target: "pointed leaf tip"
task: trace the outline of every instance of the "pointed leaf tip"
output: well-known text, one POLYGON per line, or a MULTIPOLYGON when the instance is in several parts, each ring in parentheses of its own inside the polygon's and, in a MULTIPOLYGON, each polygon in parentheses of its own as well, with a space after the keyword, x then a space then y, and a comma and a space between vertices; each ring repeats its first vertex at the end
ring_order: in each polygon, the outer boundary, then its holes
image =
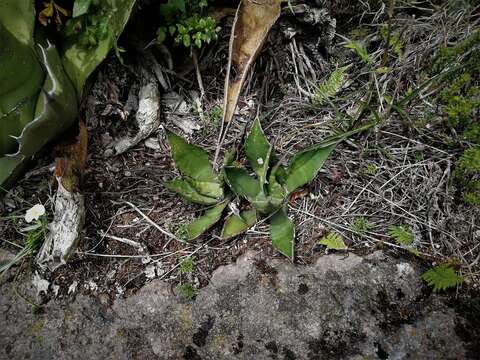
POLYGON ((259 177, 262 184, 264 184, 266 179, 266 174, 268 170, 272 148, 261 127, 258 117, 254 122, 254 123, 250 132, 245 142, 245 152, 250 164, 259 177))
POLYGON ((272 240, 272 244, 274 248, 284 255, 292 259, 294 254, 294 241, 295 231, 293 222, 289 219, 286 213, 286 209, 279 209, 270 219, 270 232, 272 240))
POLYGON ((195 220, 187 226, 187 230, 189 238, 189 240, 194 240, 202 234, 209 229, 219 221, 224 210, 230 201, 227 200, 205 211, 203 215, 195 220))

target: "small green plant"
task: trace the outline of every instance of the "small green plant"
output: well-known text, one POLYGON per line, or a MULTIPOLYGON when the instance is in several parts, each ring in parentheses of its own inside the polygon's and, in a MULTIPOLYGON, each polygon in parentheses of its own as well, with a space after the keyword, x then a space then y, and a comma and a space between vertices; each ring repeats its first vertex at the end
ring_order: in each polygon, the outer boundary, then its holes
POLYGON ((109 29, 109 24, 108 20, 111 15, 109 12, 113 11, 109 5, 105 5, 103 1, 99 0, 76 0, 74 4, 71 18, 67 21, 63 30, 62 34, 66 39, 75 38, 78 44, 86 48, 92 48, 97 46, 102 41, 111 36, 111 29, 109 29))
POLYGON ((157 43, 161 44, 170 36, 176 44, 180 44, 188 48, 192 46, 199 48, 205 43, 209 43, 213 40, 217 40, 217 33, 219 30, 214 19, 204 14, 208 4, 207 0, 168 0, 168 2, 160 5, 160 14, 165 25, 158 28, 157 35, 157 43))
POLYGON ((453 173, 453 180, 456 186, 461 190, 463 194, 462 196, 465 203, 469 205, 476 206, 480 205, 480 180, 477 179, 480 177, 480 147, 473 147, 464 151, 464 152, 460 158, 456 163, 455 169, 453 173))
POLYGON ((374 63, 371 57, 365 48, 364 45, 359 42, 355 41, 351 41, 344 45, 344 47, 354 50, 357 55, 358 56, 359 56, 362 61, 368 64, 374 63))
POLYGON ((245 140, 244 148, 246 157, 256 177, 252 176, 246 168, 234 165, 235 153, 230 151, 225 157, 224 165, 220 173, 214 171, 205 151, 188 143, 182 138, 167 130, 167 136, 175 163, 182 176, 167 183, 167 188, 178 193, 186 200, 193 203, 210 206, 203 215, 187 226, 188 238, 193 240, 212 227, 222 218, 222 214, 235 197, 240 198, 240 211, 236 211, 226 218, 221 235, 225 240, 245 232, 255 224, 259 215, 265 215, 270 220, 270 233, 273 247, 288 258, 293 258, 294 240, 294 225, 287 215, 287 202, 291 193, 313 180, 330 154, 341 141, 350 136, 371 127, 371 125, 330 137, 318 144, 296 154, 286 167, 279 163, 273 152, 273 148, 264 134, 258 118, 245 140))
POLYGON ((355 233, 360 235, 364 235, 369 231, 374 228, 374 224, 373 224, 363 217, 358 217, 360 218, 355 219, 351 226, 351 228, 355 233))
POLYGON ((374 164, 371 163, 366 165, 366 173, 370 175, 375 175, 377 171, 377 166, 374 164))
POLYGON ((27 210, 25 217, 25 221, 32 224, 19 229, 19 233, 24 237, 25 246, 17 253, 13 259, 0 264, 0 276, 7 272, 11 267, 17 264, 26 258, 34 257, 40 249, 47 236, 48 230, 48 226, 45 214, 45 208, 40 203, 27 210))
POLYGON ((215 126, 217 126, 219 125, 221 120, 222 120, 223 114, 223 110, 220 106, 216 105, 217 106, 212 107, 210 111, 209 111, 207 115, 209 123, 215 126))
POLYGON ((194 263, 193 259, 190 257, 189 257, 185 259, 180 263, 180 273, 183 274, 189 274, 193 272, 195 264, 194 263))
POLYGON ((197 292, 196 288, 190 282, 186 282, 188 283, 178 284, 176 288, 179 293, 185 298, 189 300, 192 300, 195 296, 197 292))
POLYGON ((462 284, 464 280, 463 277, 459 276, 456 272, 451 266, 443 264, 444 265, 439 265, 429 270, 422 274, 422 279, 427 282, 429 286, 433 287, 433 291, 437 292, 451 288, 456 286, 462 284))
POLYGON ((328 78, 316 88, 312 100, 313 104, 317 106, 322 106, 333 97, 335 96, 344 84, 346 75, 346 71, 347 67, 340 67, 333 71, 328 78))
POLYGON ((402 245, 406 247, 410 247, 413 243, 414 239, 414 236, 411 230, 408 226, 403 225, 401 226, 397 226, 393 225, 389 227, 389 231, 388 232, 391 237, 400 245, 402 245))
POLYGON ((403 50, 404 44, 398 31, 393 32, 389 32, 388 26, 382 26, 380 29, 380 34, 384 42, 387 43, 388 41, 388 45, 393 51, 397 56, 399 58, 401 58, 403 54, 403 50))
POLYGON ((188 234, 187 225, 185 224, 180 224, 175 232, 175 235, 179 238, 183 240, 187 240, 188 238, 188 234))
POLYGON ((326 246, 328 250, 347 250, 348 248, 343 239, 339 234, 332 232, 330 232, 330 233, 319 241, 319 243, 326 246))

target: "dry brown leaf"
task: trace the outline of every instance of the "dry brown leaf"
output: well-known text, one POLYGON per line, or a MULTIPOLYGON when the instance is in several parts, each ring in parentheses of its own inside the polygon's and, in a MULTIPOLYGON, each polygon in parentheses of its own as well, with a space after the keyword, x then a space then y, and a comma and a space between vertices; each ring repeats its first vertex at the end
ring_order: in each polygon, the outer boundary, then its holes
POLYGON ((57 147, 57 151, 62 155, 56 158, 55 170, 54 174, 58 181, 62 183, 63 187, 71 192, 78 192, 84 172, 87 155, 87 131, 84 121, 79 121, 79 133, 76 143, 57 147))
POLYGON ((224 116, 223 121, 226 123, 230 122, 233 116, 243 84, 249 69, 257 57, 270 30, 280 15, 281 9, 280 0, 242 0, 237 10, 230 39, 229 52, 229 59, 225 84, 224 111, 224 116))

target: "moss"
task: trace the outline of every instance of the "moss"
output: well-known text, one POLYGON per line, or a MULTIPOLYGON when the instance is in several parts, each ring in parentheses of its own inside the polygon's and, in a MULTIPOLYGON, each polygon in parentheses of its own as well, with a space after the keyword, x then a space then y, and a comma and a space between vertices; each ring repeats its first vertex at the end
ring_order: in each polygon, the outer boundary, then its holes
POLYGON ((457 167, 462 170, 465 175, 474 175, 480 172, 480 147, 476 147, 465 150, 463 154, 457 163, 457 167))
POLYGON ((480 44, 480 31, 477 30, 467 38, 456 45, 451 47, 441 47, 434 58, 432 63, 431 70, 432 74, 437 74, 444 70, 448 66, 452 64, 461 56, 465 56, 464 63, 468 69, 479 71, 480 69, 480 65, 478 61, 478 57, 480 53, 480 49, 474 49, 478 45, 480 44), (469 51, 473 49, 475 50, 470 52, 469 51))
POLYGON ((458 161, 457 161, 453 177, 455 184, 462 192, 462 197, 464 202, 469 205, 476 206, 480 205, 480 147, 474 147, 466 150, 464 152, 458 161))
POLYGON ((34 336, 36 336, 40 333, 43 328, 45 321, 42 319, 40 319, 33 323, 31 327, 31 331, 34 336))

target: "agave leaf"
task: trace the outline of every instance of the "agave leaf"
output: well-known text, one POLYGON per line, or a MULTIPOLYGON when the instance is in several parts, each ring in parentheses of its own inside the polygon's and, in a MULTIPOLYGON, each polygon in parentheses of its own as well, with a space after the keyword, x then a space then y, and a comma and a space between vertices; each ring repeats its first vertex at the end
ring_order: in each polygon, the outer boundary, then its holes
POLYGON ((38 44, 40 58, 47 73, 47 77, 43 86, 43 90, 39 95, 36 106, 35 118, 24 127, 21 134, 18 139, 19 144, 19 148, 17 153, 29 157, 35 154, 50 141, 57 137, 70 127, 75 121, 77 116, 78 108, 75 90, 63 69, 59 55, 55 46, 47 42, 47 45, 38 44))
POLYGON ((258 180, 250 176, 246 170, 235 167, 225 167, 224 170, 226 181, 230 188, 239 196, 245 197, 259 212, 266 214, 270 213, 273 210, 269 199, 264 192, 263 189, 258 180))
POLYGON ((226 219, 224 226, 222 230, 222 235, 221 235, 223 239, 228 239, 243 233, 245 232, 257 222, 256 210, 254 209, 242 211, 239 215, 232 215, 226 219))
POLYGON ((19 136, 23 128, 34 116, 36 100, 45 76, 40 63, 36 57, 33 41, 34 13, 33 2, 29 1, 5 0, 0 2, 0 114, 0 156, 17 151, 17 145, 13 137, 19 136))
POLYGON ((231 189, 238 195, 246 198, 253 199, 258 195, 261 191, 260 183, 255 179, 249 175, 247 171, 243 169, 235 167, 225 167, 224 172, 225 170, 226 180, 231 189))
MULTIPOLYGON (((38 60, 36 55, 35 61, 40 60, 46 72, 46 77, 44 81, 42 90, 30 95, 26 102, 11 112, 2 120, 2 124, 6 121, 11 123, 16 121, 20 134, 16 133, 11 127, 6 129, 1 125, 1 138, 16 136, 18 147, 12 151, 13 155, 4 155, 9 157, 13 156, 15 160, 1 160, 9 166, 0 168, 0 185, 4 187, 19 175, 28 160, 29 160, 49 142, 59 135, 74 123, 77 115, 77 102, 75 90, 64 71, 56 48, 50 43, 40 40, 37 45, 38 51, 38 60)), ((8 99, 10 95, 1 96, 2 99, 8 99)), ((42 71, 42 82, 44 76, 42 71)), ((20 74, 22 69, 18 69, 20 74)), ((32 89, 27 89, 30 93, 32 89)))
POLYGON ((196 238, 202 234, 214 225, 219 221, 224 210, 228 204, 230 200, 226 200, 221 203, 207 210, 202 216, 195 220, 187 226, 187 230, 190 241, 196 238))
POLYGON ((209 161, 207 152, 200 148, 187 142, 179 136, 168 130, 166 130, 167 137, 171 148, 173 158, 177 167, 181 174, 194 180, 205 182, 217 182, 217 177, 209 161))
MULTIPOLYGON (((0 3, 0 23, 23 44, 33 46, 33 34, 35 23, 35 18, 34 1, 1 0, 0 3)), ((24 74, 17 73, 16 76, 23 76, 24 74)), ((4 84, 2 81, 2 88, 4 84)))
POLYGON ((322 146, 296 154, 290 163, 288 169, 288 173, 286 181, 286 187, 289 193, 306 184, 312 181, 330 154, 336 146, 335 144, 324 147, 322 146))
POLYGON ((245 154, 255 172, 256 172, 262 185, 265 183, 268 167, 270 160, 270 155, 272 151, 272 147, 263 132, 259 119, 257 118, 254 123, 250 132, 245 142, 245 154))
POLYGON ((170 190, 175 192, 179 194, 186 200, 193 203, 204 205, 212 205, 218 203, 217 199, 200 194, 197 190, 190 185, 190 183, 181 179, 176 179, 166 183, 165 186, 170 190))
POLYGON ((199 181, 188 178, 185 179, 192 185, 194 189, 200 193, 202 195, 209 197, 214 198, 218 200, 223 198, 224 194, 223 188, 221 184, 217 182, 209 182, 199 181))
POLYGON ((281 9, 280 0, 260 0, 254 1, 242 0, 237 10, 232 29, 229 47, 229 55, 225 85, 224 110, 224 116, 223 120, 226 124, 231 121, 237 104, 241 89, 249 69, 254 62, 261 49, 264 42, 271 28, 280 15, 281 9))
POLYGON ((284 208, 281 208, 273 214, 270 220, 270 232, 272 240, 272 244, 274 248, 284 255, 292 259, 294 254, 294 238, 295 234, 294 225, 292 221, 288 217, 284 208))
POLYGON ((288 192, 290 193, 313 180, 330 154, 341 141, 354 134, 360 132, 373 126, 373 123, 360 128, 327 138, 318 144, 312 147, 297 153, 292 159, 289 164, 285 181, 285 185, 288 192))
POLYGON ((287 197, 287 192, 285 188, 281 185, 277 179, 277 173, 284 167, 278 167, 275 169, 273 169, 269 177, 268 186, 268 192, 272 206, 276 208, 280 207, 283 204, 287 197))
POLYGON ((101 18, 105 23, 105 28, 109 30, 104 38, 98 40, 98 44, 93 47, 87 47, 80 44, 79 37, 83 34, 77 34, 65 39, 62 54, 62 61, 68 75, 76 88, 79 99, 82 93, 83 87, 88 77, 105 58, 111 49, 116 46, 117 40, 126 24, 136 0, 111 0, 109 1, 102 1, 98 2, 100 7, 99 9, 101 18))

